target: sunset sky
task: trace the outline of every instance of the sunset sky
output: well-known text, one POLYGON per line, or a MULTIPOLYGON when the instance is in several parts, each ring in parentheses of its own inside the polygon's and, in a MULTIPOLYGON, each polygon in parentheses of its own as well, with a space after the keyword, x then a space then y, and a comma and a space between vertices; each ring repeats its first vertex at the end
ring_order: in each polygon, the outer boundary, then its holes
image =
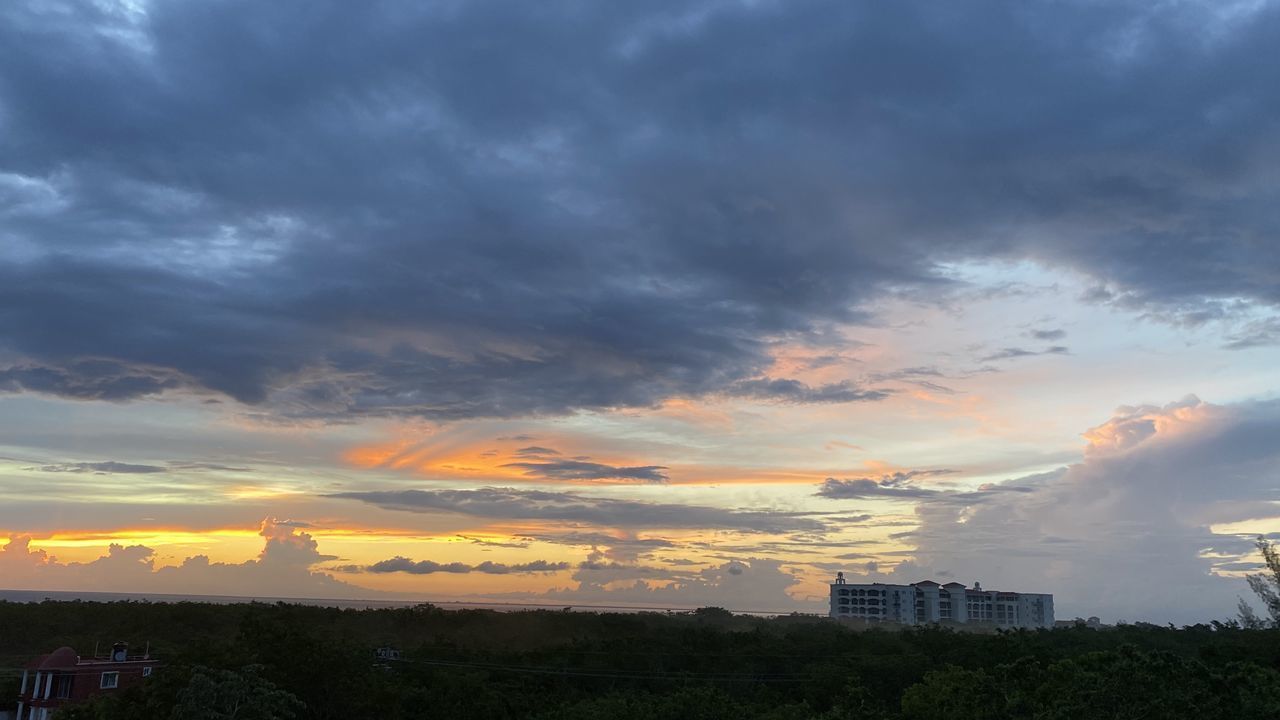
POLYGON ((1058 617, 1194 622, 1231 617, 1255 561, 1252 538, 1280 530, 1280 69, 1280 3, 1262 0, 882 2, 295 2, 291 0, 22 0, 0 3, 0 588, 694 607, 822 612, 834 573, 886 582, 952 579, 1007 590, 1055 593, 1058 617))

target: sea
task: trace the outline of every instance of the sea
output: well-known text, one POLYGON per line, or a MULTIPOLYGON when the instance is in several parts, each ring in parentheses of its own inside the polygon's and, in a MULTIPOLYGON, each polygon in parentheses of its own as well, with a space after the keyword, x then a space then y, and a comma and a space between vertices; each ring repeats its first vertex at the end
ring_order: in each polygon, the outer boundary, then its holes
MULTIPOLYGON (((280 603, 351 609, 372 609, 410 607, 427 604, 445 609, 480 609, 509 612, 540 610, 557 610, 579 612, 641 613, 646 611, 677 614, 692 612, 695 607, 598 605, 593 604, 575 605, 536 603, 411 599, 369 599, 202 595, 69 591, 13 590, 0 589, 0 602, 33 603, 52 601, 177 603, 186 602, 219 604, 280 603)), ((794 614, 789 611, 733 610, 735 614, 768 617, 794 614)))

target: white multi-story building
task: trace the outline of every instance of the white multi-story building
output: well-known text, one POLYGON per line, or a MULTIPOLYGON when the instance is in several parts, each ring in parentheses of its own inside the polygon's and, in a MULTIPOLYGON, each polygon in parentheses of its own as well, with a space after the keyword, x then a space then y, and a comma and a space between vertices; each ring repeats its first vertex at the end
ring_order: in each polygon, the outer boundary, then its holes
POLYGON ((978 582, 971 589, 956 581, 942 585, 928 580, 908 585, 874 583, 866 584, 848 584, 842 573, 838 573, 836 581, 830 585, 830 617, 841 619, 855 618, 860 620, 915 625, 945 622, 966 623, 979 623, 1011 628, 1051 628, 1055 625, 1052 594, 1021 593, 983 590, 978 582))

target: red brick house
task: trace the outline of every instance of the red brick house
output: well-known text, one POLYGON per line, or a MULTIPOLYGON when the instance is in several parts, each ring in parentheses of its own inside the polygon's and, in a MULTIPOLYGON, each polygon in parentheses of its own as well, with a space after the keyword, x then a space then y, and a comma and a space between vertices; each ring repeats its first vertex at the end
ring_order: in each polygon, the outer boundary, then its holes
POLYGON ((63 647, 33 660, 24 669, 19 691, 17 720, 48 720, 57 708, 83 701, 100 694, 113 692, 139 684, 160 664, 147 654, 129 656, 127 643, 118 643, 112 646, 110 655, 104 658, 82 658, 71 647, 63 647))

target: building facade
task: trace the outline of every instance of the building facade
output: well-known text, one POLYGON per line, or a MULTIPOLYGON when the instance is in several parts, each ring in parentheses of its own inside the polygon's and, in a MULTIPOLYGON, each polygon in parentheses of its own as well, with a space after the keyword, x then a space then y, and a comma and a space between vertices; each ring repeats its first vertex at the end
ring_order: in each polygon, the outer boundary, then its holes
POLYGON ((138 684, 151 675, 159 663, 146 654, 129 656, 127 643, 116 643, 107 657, 81 658, 71 647, 62 647, 49 654, 40 656, 28 664, 21 677, 16 720, 47 720, 62 706, 83 701, 100 694, 112 692, 138 684))
POLYGON ((984 590, 977 582, 971 589, 958 582, 942 584, 927 580, 908 585, 878 584, 848 584, 842 573, 838 573, 836 581, 830 585, 830 617, 840 619, 856 619, 871 622, 888 622, 906 625, 941 623, 983 624, 1009 628, 1051 628, 1055 625, 1052 594, 1024 593, 984 590))

